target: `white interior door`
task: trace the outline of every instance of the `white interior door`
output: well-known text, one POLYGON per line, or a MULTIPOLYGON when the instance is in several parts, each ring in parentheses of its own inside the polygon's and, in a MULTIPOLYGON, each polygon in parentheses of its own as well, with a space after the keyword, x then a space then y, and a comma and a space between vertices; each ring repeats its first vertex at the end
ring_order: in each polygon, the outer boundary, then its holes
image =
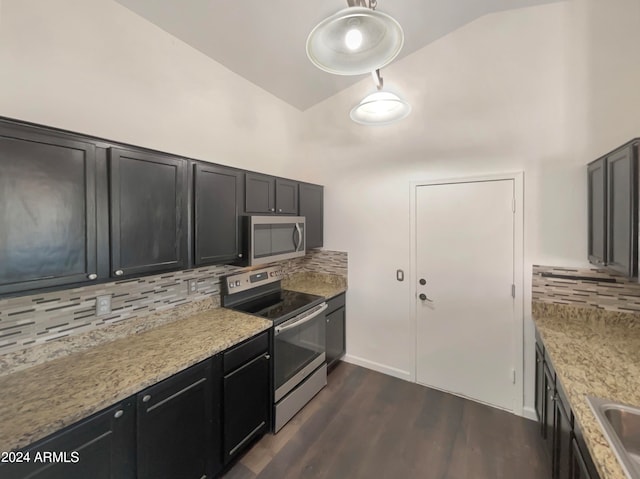
POLYGON ((515 384, 515 348, 514 341, 515 315, 512 288, 514 278, 514 179, 497 180, 416 186, 416 241, 417 361, 416 368, 417 382, 509 410, 514 410, 515 384))

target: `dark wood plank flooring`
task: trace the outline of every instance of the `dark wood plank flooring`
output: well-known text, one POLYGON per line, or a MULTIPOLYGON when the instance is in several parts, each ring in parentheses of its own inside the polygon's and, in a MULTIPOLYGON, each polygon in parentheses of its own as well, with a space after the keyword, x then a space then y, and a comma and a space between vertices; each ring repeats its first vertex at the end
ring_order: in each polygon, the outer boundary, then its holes
POLYGON ((260 440, 224 475, 224 479, 414 479, 549 479, 547 459, 540 440, 536 423, 494 408, 349 364, 341 362, 329 376, 329 384, 289 423, 276 435, 268 434, 260 440))

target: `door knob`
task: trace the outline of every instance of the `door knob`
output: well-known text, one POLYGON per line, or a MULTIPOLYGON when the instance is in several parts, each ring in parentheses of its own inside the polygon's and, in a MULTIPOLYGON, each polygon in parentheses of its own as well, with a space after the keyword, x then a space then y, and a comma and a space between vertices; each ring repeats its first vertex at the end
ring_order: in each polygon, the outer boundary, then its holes
POLYGON ((431 299, 426 296, 426 294, 422 293, 420 294, 419 295, 419 299, 423 301, 432 302, 434 302, 431 299))
POLYGON ((422 277, 419 281, 419 284, 422 285, 426 285, 426 280, 423 278, 422 277))

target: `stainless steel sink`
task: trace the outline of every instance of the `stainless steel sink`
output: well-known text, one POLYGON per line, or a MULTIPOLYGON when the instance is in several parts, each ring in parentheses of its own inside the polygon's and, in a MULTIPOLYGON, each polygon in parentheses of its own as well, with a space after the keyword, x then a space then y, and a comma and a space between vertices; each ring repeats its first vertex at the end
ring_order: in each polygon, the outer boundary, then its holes
POLYGON ((640 479, 640 408, 594 397, 587 397, 587 400, 600 424, 605 436, 630 479, 640 479))

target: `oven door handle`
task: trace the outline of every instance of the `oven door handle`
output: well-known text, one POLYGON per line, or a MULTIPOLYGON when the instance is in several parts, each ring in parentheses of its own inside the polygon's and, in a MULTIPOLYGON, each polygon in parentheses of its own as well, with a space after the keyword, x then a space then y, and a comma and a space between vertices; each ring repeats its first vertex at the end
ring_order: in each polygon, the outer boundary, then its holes
POLYGON ((316 311, 308 316, 289 324, 289 321, 283 325, 277 326, 275 328, 275 334, 277 335, 283 332, 297 327, 312 320, 322 313, 328 308, 328 304, 324 303, 321 308, 316 311))

